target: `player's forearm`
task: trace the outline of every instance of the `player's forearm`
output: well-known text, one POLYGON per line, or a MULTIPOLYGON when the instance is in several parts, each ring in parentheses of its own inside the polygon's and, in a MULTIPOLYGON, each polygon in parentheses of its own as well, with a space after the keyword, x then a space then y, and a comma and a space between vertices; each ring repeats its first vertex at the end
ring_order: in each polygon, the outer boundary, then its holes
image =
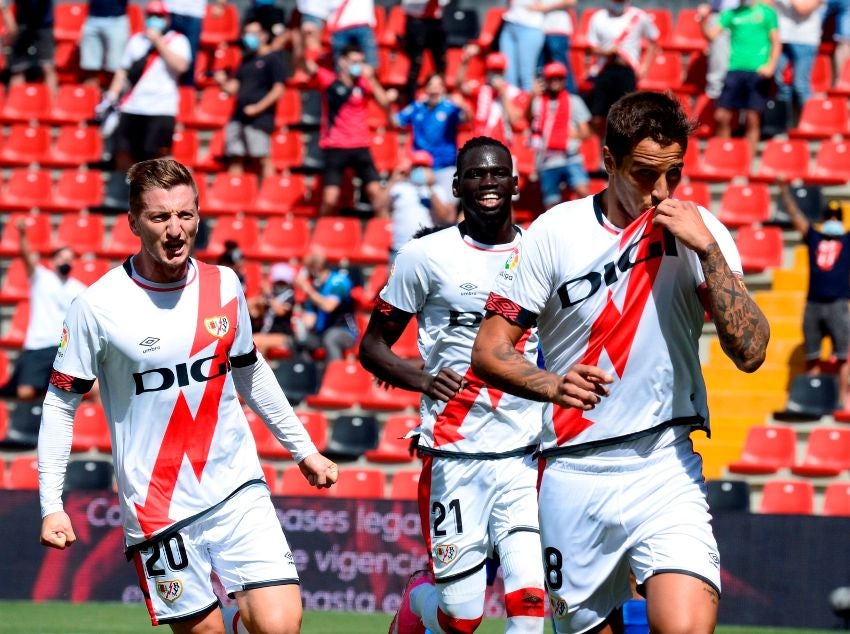
POLYGON ((557 395, 560 378, 556 375, 541 369, 524 358, 510 342, 493 342, 491 338, 480 332, 473 347, 471 360, 474 373, 486 383, 504 391, 533 401, 551 402, 557 395))
POLYGON ((62 495, 66 470, 72 443, 74 413, 82 398, 82 395, 58 390, 51 385, 48 391, 43 404, 41 424, 39 432, 38 449, 39 491, 42 517, 55 512, 63 510, 62 495))
POLYGON ((707 285, 709 306, 722 348, 738 368, 746 372, 753 372, 763 363, 769 338, 769 325, 763 313, 749 294, 741 279, 731 271, 718 245, 713 242, 700 257, 707 285))
POLYGON ((421 362, 415 362, 409 359, 402 358, 394 353, 386 342, 367 331, 363 338, 359 351, 359 358, 362 366, 380 380, 395 387, 412 391, 421 392, 425 387, 427 375, 423 370, 421 362))

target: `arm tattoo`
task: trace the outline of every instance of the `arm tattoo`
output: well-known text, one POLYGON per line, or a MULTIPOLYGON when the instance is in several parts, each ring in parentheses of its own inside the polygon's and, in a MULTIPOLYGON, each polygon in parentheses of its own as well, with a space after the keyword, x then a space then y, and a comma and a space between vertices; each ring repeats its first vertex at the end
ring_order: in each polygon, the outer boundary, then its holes
POLYGON ((747 291, 742 281, 732 273, 718 245, 713 242, 700 258, 705 276, 712 318, 717 330, 722 348, 739 369, 749 372, 755 371, 763 362, 769 337, 769 325, 764 315, 747 291))
POLYGON ((489 374, 484 379, 493 386, 516 395, 530 400, 548 402, 556 394, 558 377, 551 373, 541 369, 527 360, 513 347, 508 343, 496 344, 493 350, 493 358, 499 362, 499 374, 489 374))

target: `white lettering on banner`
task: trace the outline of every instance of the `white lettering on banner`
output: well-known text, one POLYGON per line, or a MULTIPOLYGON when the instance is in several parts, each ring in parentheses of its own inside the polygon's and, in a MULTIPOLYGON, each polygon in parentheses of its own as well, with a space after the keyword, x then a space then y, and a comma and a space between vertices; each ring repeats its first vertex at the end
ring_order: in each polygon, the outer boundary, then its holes
POLYGON ((118 527, 122 526, 121 512, 119 504, 113 504, 111 498, 99 497, 95 497, 89 503, 86 508, 86 516, 87 520, 91 526, 100 527, 108 526, 113 527, 118 527))
POLYGON ((303 532, 307 533, 314 532, 343 534, 349 532, 351 525, 348 511, 319 511, 311 509, 300 509, 296 508, 284 509, 277 507, 276 512, 279 520, 285 532, 303 532))
POLYGON ((377 553, 371 552, 341 551, 335 546, 331 551, 314 551, 313 555, 317 569, 323 573, 335 573, 341 581, 350 581, 356 578, 358 574, 370 575, 375 574, 390 574, 407 577, 415 571, 427 566, 428 558, 424 552, 418 555, 404 552, 395 554, 383 552, 377 553))
POLYGON ((374 594, 369 592, 357 593, 355 589, 350 587, 342 591, 327 592, 327 591, 310 592, 302 588, 301 595, 305 610, 328 610, 371 613, 375 611, 376 601, 374 594))
POLYGON ((419 515, 415 513, 398 513, 394 512, 382 513, 375 511, 368 511, 358 505, 356 525, 358 532, 364 532, 371 535, 382 535, 383 541, 392 543, 397 541, 401 536, 416 537, 421 537, 421 525, 419 515))

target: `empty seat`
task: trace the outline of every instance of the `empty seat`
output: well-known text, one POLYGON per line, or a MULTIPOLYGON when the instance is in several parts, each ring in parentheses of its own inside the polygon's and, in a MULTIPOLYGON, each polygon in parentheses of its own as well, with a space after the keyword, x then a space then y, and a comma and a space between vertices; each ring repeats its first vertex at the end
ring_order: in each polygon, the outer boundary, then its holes
POLYGON ((136 252, 139 248, 140 243, 138 237, 133 234, 128 221, 122 217, 118 217, 113 225, 110 233, 106 240, 105 247, 97 254, 100 256, 122 259, 136 252))
POLYGON ((37 457, 33 455, 22 455, 14 458, 10 461, 6 481, 6 488, 17 490, 38 490, 38 464, 37 457))
POLYGON ((757 226, 743 226, 738 231, 735 239, 741 258, 744 273, 752 273, 764 271, 771 268, 777 268, 782 265, 783 249, 783 240, 781 228, 773 226, 769 227, 757 226))
POLYGON ((54 142, 50 145, 46 154, 41 161, 44 165, 55 167, 77 167, 90 163, 96 163, 102 159, 102 135, 98 127, 62 126, 54 142))
POLYGON ((211 258, 216 258, 225 251, 225 243, 229 241, 235 242, 243 253, 251 252, 257 248, 259 233, 257 219, 253 217, 241 216, 219 216, 211 232, 207 246, 203 251, 202 257, 211 258))
POLYGON ((201 47, 212 49, 236 41, 239 36, 239 17, 236 5, 228 4, 211 4, 206 7, 206 13, 202 23, 200 41, 201 47))
POLYGON ((832 71, 832 61, 831 56, 819 52, 816 56, 812 67, 810 77, 810 85, 812 93, 816 93, 820 94, 827 93, 832 86, 833 82, 832 71))
POLYGON ((706 482, 708 504, 712 513, 728 511, 750 512, 750 486, 746 480, 710 480, 706 482))
POLYGON ((273 134, 271 138, 270 157, 274 168, 281 171, 299 167, 304 163, 305 149, 300 130, 283 130, 273 134))
POLYGON ((59 3, 53 7, 53 13, 54 18, 53 27, 53 34, 56 41, 80 42, 83 24, 88 14, 88 9, 86 3, 72 2, 66 3, 59 3))
POLYGON ((45 83, 24 83, 10 86, 0 112, 0 121, 7 122, 29 122, 35 120, 47 119, 50 113, 51 101, 49 89, 45 83))
POLYGON ((197 131, 190 129, 184 129, 173 132, 171 153, 174 159, 191 168, 195 167, 198 159, 199 143, 197 131))
POLYGON ((312 407, 335 409, 341 409, 351 407, 362 399, 371 389, 372 377, 357 361, 349 360, 332 360, 328 363, 317 394, 306 396, 305 400, 306 404, 312 407))
POLYGON ((260 231, 257 248, 247 253, 248 257, 269 261, 284 261, 294 259, 302 259, 307 252, 310 240, 310 227, 307 219, 303 217, 289 216, 285 217, 273 217, 268 219, 262 233, 260 231))
POLYGON ((370 265, 387 263, 392 242, 392 220, 387 218, 372 218, 367 221, 360 248, 358 252, 352 258, 353 263, 370 265))
POLYGON ((23 258, 15 258, 9 265, 0 282, 0 302, 13 303, 28 299, 29 295, 29 281, 25 264, 23 258))
POLYGON ((95 108, 101 98, 96 87, 82 84, 64 84, 59 86, 55 97, 52 101, 51 106, 46 118, 47 123, 58 124, 82 123, 93 119, 95 115, 95 108))
POLYGON ((49 206, 52 199, 52 180, 49 172, 45 170, 22 168, 14 168, 0 191, 0 208, 7 210, 14 210, 29 211, 33 209, 45 209, 49 206))
POLYGON ((6 215, 4 228, 0 240, 0 256, 16 256, 20 254, 19 237, 17 226, 18 219, 23 218, 26 223, 26 234, 31 250, 36 253, 47 254, 52 250, 51 227, 49 215, 45 214, 32 214, 15 213, 6 215))
POLYGON ((22 123, 18 123, 11 126, 0 147, 0 164, 14 166, 26 166, 37 163, 43 163, 47 157, 50 146, 50 136, 48 127, 32 126, 22 123))
POLYGON ((420 403, 421 393, 398 388, 385 386, 371 381, 369 391, 358 399, 359 404, 365 409, 369 410, 386 411, 401 411, 407 409, 417 409, 420 403))
POLYGON ((796 454, 796 433, 793 428, 773 425, 756 425, 749 428, 739 460, 728 465, 728 470, 733 473, 752 474, 768 474, 775 473, 781 469, 793 466, 796 454))
POLYGON ((697 53, 705 50, 708 43, 702 31, 702 26, 697 10, 691 7, 679 7, 677 13, 671 35, 664 48, 689 53, 697 53))
POLYGON ((819 427, 812 430, 808 439, 805 455, 802 461, 792 467, 792 474, 810 477, 833 477, 850 468, 850 429, 842 429, 819 427))
POLYGON ((94 254, 102 250, 105 232, 102 215, 84 213, 65 214, 60 221, 57 231, 57 244, 71 245, 78 255, 87 254, 94 254))
POLYGON ((240 175, 225 173, 219 173, 214 176, 211 187, 208 188, 203 209, 206 214, 218 214, 239 213, 254 206, 257 194, 258 180, 255 174, 247 173, 240 175))
POLYGON ((365 452, 366 459, 372 462, 383 463, 403 463, 413 461, 414 457, 410 451, 410 439, 404 436, 420 425, 419 415, 394 415, 386 418, 377 448, 365 452))
POLYGON ((280 486, 277 468, 273 464, 261 462, 261 467, 263 471, 263 475, 266 482, 272 495, 279 495, 280 486))
POLYGON ((325 454, 331 459, 339 461, 356 460, 366 451, 377 447, 379 434, 377 419, 370 415, 341 415, 335 419, 332 425, 325 450, 325 454))
POLYGON ((812 421, 817 420, 826 415, 831 415, 837 407, 837 393, 838 389, 836 376, 827 374, 823 374, 815 376, 800 375, 793 378, 784 410, 772 413, 775 420, 794 422, 812 421))
POLYGON ((53 188, 51 199, 47 204, 47 208, 52 211, 67 212, 77 212, 84 209, 95 208, 102 205, 104 196, 104 188, 103 179, 99 171, 85 170, 62 170, 53 188))
POLYGON ((301 95, 300 91, 294 88, 287 88, 276 104, 275 111, 275 126, 279 128, 286 128, 300 124, 302 109, 301 95))
POLYGON ((95 450, 107 453, 111 452, 111 442, 107 420, 103 409, 100 404, 89 402, 82 402, 75 413, 71 451, 76 452, 83 452, 95 450))
POLYGON ((277 460, 289 459, 292 455, 281 444, 264 422, 258 415, 248 408, 244 408, 244 412, 247 419, 256 444, 257 453, 262 459, 277 460))
POLYGON ((279 361, 274 371, 276 378, 291 404, 299 404, 306 396, 317 393, 319 389, 319 372, 315 363, 308 360, 300 360, 284 359, 279 361))
POLYGON ((282 470, 282 476, 279 491, 280 495, 296 497, 323 497, 330 495, 330 489, 326 488, 319 489, 310 485, 302 473, 297 465, 289 465, 282 470))
POLYGON ((829 96, 835 96, 850 97, 850 57, 843 62, 842 66, 839 70, 834 86, 828 90, 829 96))
POLYGON ((338 481, 330 490, 331 497, 335 497, 355 499, 383 499, 385 495, 386 477, 383 471, 372 468, 348 468, 340 471, 338 481))
POLYGON ((787 131, 792 138, 817 139, 823 139, 835 136, 843 136, 849 132, 848 127, 848 108, 847 99, 843 97, 821 97, 813 96, 807 100, 803 107, 797 127, 787 131))
POLYGON ((814 503, 814 487, 809 481, 787 480, 772 480, 765 483, 759 508, 759 512, 765 514, 788 514, 807 515, 812 514, 814 503))
POLYGON ((669 53, 659 52, 656 55, 645 76, 639 81, 638 88, 644 90, 662 91, 667 89, 672 90, 676 90, 682 85, 683 79, 683 70, 679 53, 669 53))
POLYGON ((721 198, 718 219, 728 227, 733 228, 765 222, 770 218, 771 196, 767 185, 762 183, 740 184, 732 183, 725 188, 721 198))
POLYGON ((486 51, 491 47, 501 27, 503 15, 507 9, 499 6, 491 6, 486 11, 478 38, 475 43, 479 46, 480 49, 486 51))
POLYGON ((679 184, 675 192, 677 198, 681 200, 689 200, 711 211, 711 195, 707 184, 703 182, 695 181, 679 184))
POLYGON ((699 180, 722 181, 730 180, 739 177, 746 177, 750 171, 752 155, 751 149, 747 140, 742 138, 727 138, 713 137, 707 140, 706 146, 695 169, 689 169, 688 174, 693 179, 699 180))
POLYGON ((421 471, 415 470, 400 470, 394 472, 390 486, 389 499, 401 501, 416 501, 418 498, 418 489, 421 471))
POLYGON ((184 111, 182 116, 184 125, 195 128, 220 130, 226 125, 232 113, 236 98, 223 91, 216 85, 202 90, 199 98, 191 112, 184 111))
POLYGON ((89 286, 95 282, 112 268, 109 261, 101 259, 95 259, 93 260, 82 260, 77 262, 74 267, 72 277, 80 281, 89 286))
POLYGON ((29 314, 30 310, 28 301, 19 301, 16 306, 7 330, 4 336, 0 338, 0 347, 21 348, 24 342, 29 321, 29 314))
POLYGON ((65 491, 98 491, 111 490, 113 486, 114 469, 111 460, 71 460, 68 464, 65 479, 65 491))
POLYGON ((335 262, 352 259, 358 253, 362 239, 362 231, 359 219, 350 217, 338 217, 326 216, 317 219, 311 239, 311 244, 320 247, 324 253, 328 261, 335 262))
POLYGON ((816 154, 814 166, 807 181, 819 184, 839 184, 843 185, 850 180, 850 145, 846 141, 829 139, 821 142, 816 154))
POLYGON ((42 409, 41 402, 22 402, 17 403, 9 416, 5 438, 0 441, 0 448, 13 449, 32 449, 37 445, 42 409))
POLYGON ((850 483, 844 481, 830 482, 824 492, 822 514, 826 516, 837 516, 850 517, 850 483))
POLYGON ((319 452, 324 452, 327 444, 328 430, 330 425, 324 413, 320 411, 297 410, 296 414, 305 428, 310 438, 319 452))
MULTIPOLYGON (((272 176, 264 178, 260 186, 254 206, 246 211, 250 213, 265 216, 284 215, 292 213, 299 213, 299 207, 303 209, 305 201, 306 191, 303 174, 283 174, 278 176, 272 176)), ((312 209, 305 215, 314 215, 312 209)))
POLYGON ((766 142, 761 153, 761 161, 757 172, 750 178, 771 183, 776 181, 777 177, 782 177, 787 181, 795 179, 806 179, 809 174, 809 150, 808 143, 803 139, 792 139, 788 140, 773 138, 766 142))

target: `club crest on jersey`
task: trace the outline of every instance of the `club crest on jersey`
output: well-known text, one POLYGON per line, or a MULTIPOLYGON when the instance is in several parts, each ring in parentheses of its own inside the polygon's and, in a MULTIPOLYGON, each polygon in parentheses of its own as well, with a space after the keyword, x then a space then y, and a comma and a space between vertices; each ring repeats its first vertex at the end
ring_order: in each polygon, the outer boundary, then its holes
POLYGON ((564 619, 567 615, 568 609, 568 605, 566 601, 558 597, 550 595, 550 605, 553 616, 558 620, 564 619))
POLYGON ((230 324, 229 318, 223 315, 211 317, 205 319, 204 322, 205 327, 209 334, 217 338, 223 338, 229 332, 230 324))
POLYGON ((444 564, 449 564, 457 557, 458 549, 456 545, 452 544, 439 544, 434 547, 434 556, 444 564))
POLYGON ((175 602, 182 594, 183 590, 183 582, 179 579, 173 579, 169 580, 156 581, 156 589, 157 593, 162 599, 171 603, 175 602))

